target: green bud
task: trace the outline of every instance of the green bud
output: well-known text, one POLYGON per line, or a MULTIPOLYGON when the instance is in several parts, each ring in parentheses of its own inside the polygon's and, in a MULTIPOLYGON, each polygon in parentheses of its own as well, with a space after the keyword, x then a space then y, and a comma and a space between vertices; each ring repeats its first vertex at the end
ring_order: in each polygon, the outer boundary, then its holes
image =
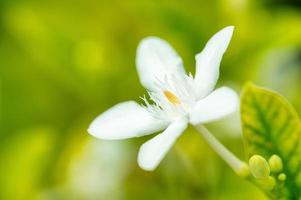
POLYGON ((287 177, 286 174, 282 173, 278 175, 278 180, 283 181, 285 181, 287 177))
POLYGON ((270 176, 264 179, 258 179, 257 181, 261 187, 265 190, 269 191, 273 190, 276 184, 276 181, 274 177, 270 176))
POLYGON ((237 172, 237 175, 243 178, 245 178, 249 176, 250 174, 249 166, 245 163, 243 162, 240 168, 237 172))
POLYGON ((268 162, 262 156, 258 155, 253 155, 249 160, 249 167, 250 171, 255 178, 260 179, 265 179, 269 177, 270 173, 270 168, 268 162))
POLYGON ((283 170, 283 166, 282 159, 277 155, 275 154, 271 156, 268 162, 269 162, 270 167, 271 171, 271 172, 276 173, 278 173, 282 171, 283 170))

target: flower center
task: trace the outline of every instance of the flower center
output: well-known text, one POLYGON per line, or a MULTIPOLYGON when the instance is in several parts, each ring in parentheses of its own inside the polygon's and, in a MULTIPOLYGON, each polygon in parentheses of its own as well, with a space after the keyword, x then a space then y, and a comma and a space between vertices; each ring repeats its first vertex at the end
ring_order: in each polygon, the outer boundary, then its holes
POLYGON ((181 102, 177 96, 171 92, 167 90, 164 90, 163 92, 165 96, 169 101, 171 103, 175 105, 180 104, 181 104, 181 102))

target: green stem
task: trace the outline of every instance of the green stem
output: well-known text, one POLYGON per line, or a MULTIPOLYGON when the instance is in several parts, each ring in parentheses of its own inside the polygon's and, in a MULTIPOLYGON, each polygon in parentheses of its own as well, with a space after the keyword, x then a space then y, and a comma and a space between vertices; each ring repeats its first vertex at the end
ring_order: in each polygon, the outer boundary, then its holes
POLYGON ((246 177, 249 175, 249 171, 248 166, 245 162, 242 161, 238 158, 231 152, 222 144, 221 144, 207 128, 202 125, 195 125, 196 130, 199 132, 208 143, 219 156, 233 169, 239 176, 246 177))

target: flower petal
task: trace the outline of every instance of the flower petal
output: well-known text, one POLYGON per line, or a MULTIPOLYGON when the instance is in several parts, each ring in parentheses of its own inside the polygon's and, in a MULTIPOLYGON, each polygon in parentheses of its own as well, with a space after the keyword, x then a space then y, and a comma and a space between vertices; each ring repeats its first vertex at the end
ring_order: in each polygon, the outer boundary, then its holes
POLYGON ((119 103, 111 108, 100 115, 93 121, 89 127, 88 132, 92 135, 98 138, 111 140, 116 139, 124 139, 133 137, 137 137, 153 133, 161 130, 167 127, 167 122, 152 117, 148 111, 134 101, 129 101, 127 102, 119 103))
POLYGON ((234 112, 238 109, 239 102, 239 98, 235 91, 229 88, 225 87, 220 87, 222 88, 217 89, 210 94, 206 98, 199 100, 192 110, 191 114, 190 115, 190 122, 193 124, 203 123, 213 121, 219 119, 228 115, 234 112))
POLYGON ((202 52, 196 55, 196 68, 195 81, 198 98, 200 99, 206 96, 213 90, 218 79, 219 73, 219 66, 223 55, 227 48, 233 33, 234 27, 232 26, 228 26, 217 33, 208 41, 205 47, 202 52))
POLYGON ((165 77, 172 74, 178 77, 182 77, 185 73, 182 60, 174 49, 165 41, 159 38, 155 37, 147 37, 141 41, 138 47, 136 61, 137 69, 142 85, 149 90, 153 91, 157 90, 154 83, 158 80, 164 80, 165 77))
POLYGON ((140 148, 138 156, 138 163, 141 168, 145 170, 149 170, 150 171, 155 169, 167 153, 176 140, 186 128, 187 126, 187 119, 182 119, 172 123, 165 131, 143 144, 140 148))

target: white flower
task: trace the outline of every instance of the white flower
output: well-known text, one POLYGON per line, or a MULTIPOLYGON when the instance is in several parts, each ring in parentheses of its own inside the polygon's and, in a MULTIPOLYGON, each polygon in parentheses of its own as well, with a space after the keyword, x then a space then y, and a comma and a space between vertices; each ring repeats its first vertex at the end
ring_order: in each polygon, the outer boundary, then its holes
POLYGON ((142 40, 138 47, 136 60, 138 73, 142 84, 148 91, 152 103, 150 103, 144 98, 146 106, 142 106, 133 101, 124 102, 116 105, 99 116, 93 121, 88 130, 91 135, 103 139, 122 139, 141 136, 153 133, 164 129, 164 131, 142 145, 139 152, 138 159, 138 163, 140 167, 146 170, 154 170, 179 136, 183 133, 189 122, 193 125, 209 122, 226 116, 237 110, 238 104, 238 96, 231 88, 223 87, 214 90, 219 74, 219 66, 223 55, 231 39, 234 27, 230 26, 221 30, 210 39, 202 52, 196 55, 196 73, 194 77, 190 74, 188 76, 184 69, 182 60, 171 46, 163 40, 155 37, 149 37, 142 40))

